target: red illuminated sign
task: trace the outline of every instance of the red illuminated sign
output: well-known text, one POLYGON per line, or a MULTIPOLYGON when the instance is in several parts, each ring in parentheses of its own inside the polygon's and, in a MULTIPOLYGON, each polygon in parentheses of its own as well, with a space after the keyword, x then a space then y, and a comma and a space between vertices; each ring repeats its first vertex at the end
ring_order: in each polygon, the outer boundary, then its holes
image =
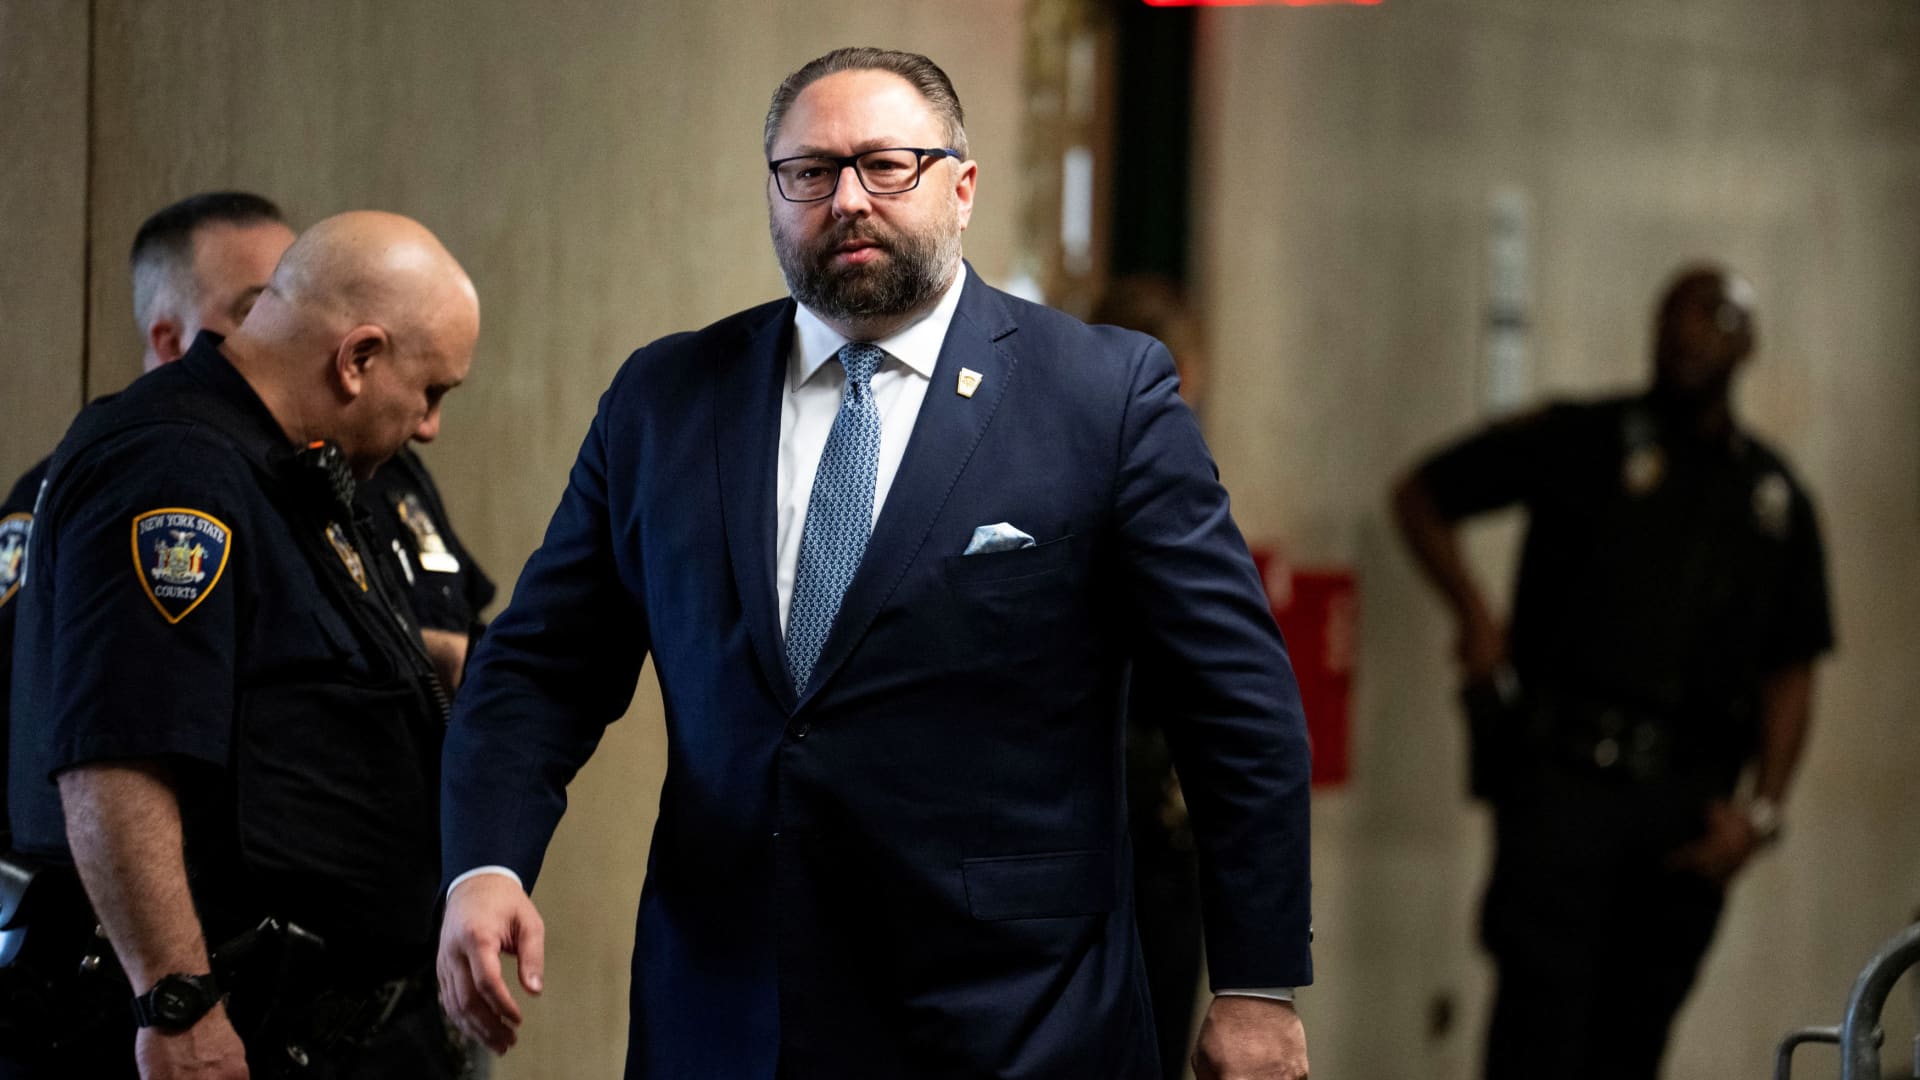
POLYGON ((1311 751, 1311 786, 1336 787, 1347 783, 1351 772, 1351 702, 1357 640, 1358 599, 1356 578, 1350 569, 1343 567, 1312 569, 1290 567, 1274 549, 1257 547, 1251 551, 1274 615, 1289 651, 1304 711, 1311 751))
POLYGON ((1157 7, 1224 7, 1269 6, 1303 7, 1320 6, 1376 6, 1383 0, 1142 0, 1146 5, 1157 7))

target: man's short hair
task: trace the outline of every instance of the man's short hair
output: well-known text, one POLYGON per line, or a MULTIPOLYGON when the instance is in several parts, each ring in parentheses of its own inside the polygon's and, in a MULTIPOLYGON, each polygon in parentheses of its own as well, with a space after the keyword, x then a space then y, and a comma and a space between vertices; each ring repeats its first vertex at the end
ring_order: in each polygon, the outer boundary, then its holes
POLYGON ((787 77, 775 91, 766 118, 764 132, 764 152, 770 158, 777 133, 792 103, 807 86, 826 76, 848 71, 875 70, 893 73, 908 81, 928 103, 944 125, 947 147, 958 151, 963 160, 970 157, 961 103, 947 74, 927 57, 916 53, 867 47, 845 47, 831 52, 808 63, 787 77))
POLYGON ((166 292, 183 298, 190 293, 194 234, 204 226, 215 223, 243 226, 264 223, 285 224, 285 216, 275 203, 259 195, 240 191, 221 191, 196 194, 164 207, 146 219, 137 232, 130 253, 134 315, 143 334, 155 313, 155 306, 166 292))

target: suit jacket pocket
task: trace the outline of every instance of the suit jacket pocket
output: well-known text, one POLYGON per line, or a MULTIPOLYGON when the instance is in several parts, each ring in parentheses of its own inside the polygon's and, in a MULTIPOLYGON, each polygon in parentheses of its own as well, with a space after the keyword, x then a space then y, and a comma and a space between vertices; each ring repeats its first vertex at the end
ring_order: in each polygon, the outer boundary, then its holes
POLYGON ((949 582, 961 586, 976 582, 1011 581, 1053 573, 1069 563, 1073 537, 1070 535, 1031 547, 993 553, 947 556, 944 561, 944 571, 949 582))
POLYGON ((1115 909, 1117 884, 1112 856, 1105 851, 1078 851, 1001 857, 964 859, 961 866, 969 907, 974 918, 985 921, 1058 917, 1109 913, 1115 909))

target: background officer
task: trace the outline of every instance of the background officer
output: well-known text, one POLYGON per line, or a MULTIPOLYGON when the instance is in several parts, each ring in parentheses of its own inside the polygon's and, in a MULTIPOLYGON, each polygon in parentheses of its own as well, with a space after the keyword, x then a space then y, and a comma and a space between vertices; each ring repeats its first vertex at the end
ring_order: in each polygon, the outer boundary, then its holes
MULTIPOLYGON (((133 989, 143 1022, 133 1046, 143 1076, 333 1075, 447 1076, 454 1066, 429 980, 416 977, 431 954, 437 871, 434 798, 445 698, 403 604, 366 542, 353 488, 408 442, 437 434, 441 397, 467 375, 479 322, 472 282, 432 235, 408 219, 363 211, 321 221, 290 248, 244 323, 229 339, 203 332, 183 358, 76 420, 52 462, 20 593, 11 796, 17 846, 33 857, 74 863, 133 989), (326 949, 293 986, 264 979, 219 987, 210 948, 239 934, 269 914, 321 935, 326 949)), ((54 1061, 47 1075, 74 1074, 54 1061)))
POLYGON ((1654 1077, 1672 1018, 1689 990, 1722 908, 1725 885, 1751 854, 1778 834, 1782 803, 1809 724, 1813 661, 1832 645, 1822 549, 1812 504, 1781 458, 1737 424, 1730 389, 1754 345, 1753 292, 1745 281, 1715 266, 1682 271, 1657 310, 1652 389, 1635 396, 1551 408, 1484 430, 1424 460, 1396 489, 1398 522, 1420 565, 1454 610, 1469 700, 1501 703, 1476 717, 1476 785, 1493 800, 1498 853, 1483 912, 1483 936, 1499 967, 1499 987, 1487 1049, 1487 1076, 1654 1077), (1455 526, 1463 518, 1519 502, 1530 514, 1509 633, 1504 632, 1460 555, 1455 526), (1743 798, 1734 795, 1746 766, 1753 766, 1743 798))

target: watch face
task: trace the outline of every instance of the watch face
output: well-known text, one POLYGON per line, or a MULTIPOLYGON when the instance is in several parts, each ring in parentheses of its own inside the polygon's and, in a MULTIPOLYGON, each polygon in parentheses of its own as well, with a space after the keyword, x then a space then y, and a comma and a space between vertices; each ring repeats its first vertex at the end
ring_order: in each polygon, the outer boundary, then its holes
POLYGON ((181 988, 173 986, 158 987, 154 1001, 154 1010, 158 1018, 163 1022, 173 1023, 188 1019, 193 1016, 197 1001, 181 988))
POLYGON ((161 979, 144 998, 144 1007, 135 1008, 143 1024, 178 1030, 190 1027, 208 1012, 218 1001, 218 992, 210 976, 169 975, 161 979))

